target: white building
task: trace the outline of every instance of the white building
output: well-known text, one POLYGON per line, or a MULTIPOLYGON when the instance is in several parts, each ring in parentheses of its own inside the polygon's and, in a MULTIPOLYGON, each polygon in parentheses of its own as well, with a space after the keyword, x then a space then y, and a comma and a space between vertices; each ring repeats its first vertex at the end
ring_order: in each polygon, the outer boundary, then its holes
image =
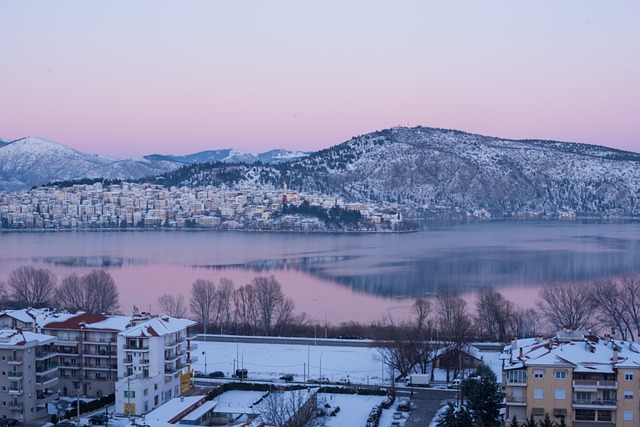
POLYGON ((190 328, 196 325, 194 321, 163 316, 149 319, 118 334, 117 340, 118 358, 118 380, 116 384, 116 412, 137 415, 145 414, 189 389, 189 364, 197 359, 190 354, 197 348, 190 340, 190 328))

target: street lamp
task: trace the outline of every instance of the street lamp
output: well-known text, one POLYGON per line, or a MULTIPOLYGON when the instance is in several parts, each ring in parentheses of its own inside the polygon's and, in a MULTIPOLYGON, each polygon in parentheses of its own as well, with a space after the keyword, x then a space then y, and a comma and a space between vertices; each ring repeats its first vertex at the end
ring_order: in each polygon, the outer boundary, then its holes
POLYGON ((205 363, 205 370, 204 374, 207 375, 207 356, 205 352, 206 351, 202 351, 203 357, 204 355, 205 363))

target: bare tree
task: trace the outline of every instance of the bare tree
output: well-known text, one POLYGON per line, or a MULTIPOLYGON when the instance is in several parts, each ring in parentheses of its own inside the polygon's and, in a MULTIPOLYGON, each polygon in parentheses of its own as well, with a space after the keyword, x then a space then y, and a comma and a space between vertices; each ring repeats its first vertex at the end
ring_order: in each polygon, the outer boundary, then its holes
POLYGON ((589 293, 583 284, 572 284, 570 285, 547 286, 540 289, 539 294, 541 300, 537 302, 538 307, 549 321, 552 326, 558 329, 568 327, 574 330, 582 330, 591 328, 593 326, 592 317, 593 311, 589 293))
POLYGON ((57 292, 57 302, 59 307, 71 311, 76 311, 80 310, 89 313, 110 313, 116 310, 119 305, 119 295, 116 284, 110 274, 103 270, 94 270, 83 276, 79 276, 74 273, 63 278, 62 282, 57 292))
POLYGON ((236 322, 243 334, 251 334, 257 323, 257 312, 253 286, 250 283, 237 289, 236 290, 233 295, 234 307, 234 311, 236 322))
POLYGON ((72 273, 62 279, 61 283, 57 290, 56 301, 58 308, 74 312, 81 310, 86 307, 87 301, 86 302, 87 297, 84 286, 83 286, 81 277, 75 273, 72 273))
POLYGON ((21 266, 11 272, 7 282, 11 291, 11 298, 19 305, 23 307, 39 307, 47 305, 50 302, 54 295, 57 280, 54 274, 50 270, 28 266, 21 266))
POLYGON ((222 333, 231 327, 233 311, 232 308, 233 303, 234 283, 233 281, 227 278, 221 278, 218 285, 217 294, 218 292, 217 299, 218 305, 217 309, 220 328, 220 332, 222 333))
POLYGON ((158 305, 163 312, 171 317, 182 318, 186 316, 187 310, 184 295, 180 294, 176 296, 169 294, 164 294, 158 298, 158 305))
POLYGON ((591 283, 587 288, 591 301, 594 314, 601 326, 619 331, 623 340, 627 340, 630 336, 633 340, 633 325, 630 316, 625 310, 627 306, 623 300, 625 297, 621 291, 620 286, 613 280, 609 279, 607 280, 598 280, 591 283))
POLYGON ((462 298, 457 290, 449 285, 442 285, 438 290, 435 309, 440 339, 452 341, 457 346, 461 346, 469 337, 471 330, 471 324, 470 317, 467 311, 467 303, 462 298))
POLYGON ((546 331, 545 325, 542 318, 536 310, 532 308, 526 309, 519 309, 516 311, 514 325, 515 323, 514 336, 520 338, 534 337, 540 335, 546 335, 546 332, 553 332, 551 331, 546 331))
POLYGON ((315 389, 303 389, 301 390, 295 390, 271 392, 257 405, 260 415, 260 419, 269 425, 276 427, 295 426, 316 427, 326 426, 327 416, 318 413, 317 406, 317 393, 315 389))
POLYGON ((424 329, 427 325, 428 320, 432 310, 432 304, 430 301, 423 299, 417 299, 411 307, 411 311, 415 316, 416 329, 420 330, 424 329))
POLYGON ((290 320, 294 306, 293 301, 289 298, 285 297, 280 284, 273 276, 269 277, 258 276, 253 279, 251 283, 253 289, 262 332, 266 335, 270 335, 275 324, 281 327, 284 322, 290 320))
POLYGON ((87 304, 86 311, 92 313, 110 313, 116 310, 119 306, 119 293, 116 285, 111 275, 104 270, 100 270, 96 269, 87 274, 82 277, 82 281, 87 293, 87 304))
POLYGON ((479 289, 476 296, 476 324, 480 333, 487 339, 504 343, 509 341, 514 330, 515 310, 515 306, 512 302, 505 299, 502 294, 496 291, 491 287, 486 286, 479 289))
POLYGON ((190 306, 191 310, 203 327, 203 333, 207 334, 209 324, 211 323, 215 314, 217 293, 216 292, 215 284, 209 280, 197 279, 192 286, 190 306))
MULTIPOLYGON (((627 313, 630 323, 633 325, 634 333, 640 335, 640 276, 636 275, 632 276, 628 275, 621 278, 621 292, 622 296, 621 301, 624 307, 623 310, 627 313)), ((628 339, 634 340, 634 334, 632 333, 628 339)))

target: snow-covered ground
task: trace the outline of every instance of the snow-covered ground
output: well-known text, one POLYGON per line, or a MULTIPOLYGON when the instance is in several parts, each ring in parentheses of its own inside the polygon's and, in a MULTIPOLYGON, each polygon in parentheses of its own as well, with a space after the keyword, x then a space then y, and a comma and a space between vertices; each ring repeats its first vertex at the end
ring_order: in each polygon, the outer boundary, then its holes
POLYGON ((331 407, 326 409, 329 412, 334 411, 338 406, 340 408, 335 417, 330 417, 327 426, 330 427, 342 427, 365 426, 370 412, 372 408, 380 404, 386 398, 383 396, 365 396, 337 394, 324 394, 319 394, 318 405, 323 407, 326 403, 331 407))

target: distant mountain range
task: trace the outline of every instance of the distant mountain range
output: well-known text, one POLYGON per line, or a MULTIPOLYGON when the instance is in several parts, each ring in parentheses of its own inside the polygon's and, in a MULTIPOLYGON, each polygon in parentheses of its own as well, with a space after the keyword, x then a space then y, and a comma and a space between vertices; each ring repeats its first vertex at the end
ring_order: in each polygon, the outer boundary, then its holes
POLYGON ((137 158, 121 160, 101 155, 87 154, 57 143, 36 137, 28 137, 12 141, 0 139, 0 191, 18 191, 51 182, 86 178, 93 179, 111 179, 134 180, 160 175, 180 168, 186 165, 209 162, 252 163, 258 162, 275 163, 303 157, 309 153, 279 149, 257 154, 233 149, 205 151, 184 156, 161 155, 155 154, 137 158))
POLYGON ((209 185, 281 187, 285 184, 295 190, 340 196, 350 201, 402 206, 420 212, 429 211, 470 212, 483 209, 495 216, 516 216, 522 213, 552 217, 564 212, 581 216, 640 216, 640 154, 593 145, 539 140, 508 140, 456 131, 421 127, 409 128, 399 127, 359 136, 341 144, 313 153, 276 150, 260 154, 247 153, 231 149, 202 152, 184 156, 151 155, 138 159, 118 160, 103 156, 85 154, 51 142, 36 138, 0 142, 0 190, 23 189, 48 182, 78 178, 138 179, 143 177, 163 175, 153 180, 168 185, 202 186, 209 185))

